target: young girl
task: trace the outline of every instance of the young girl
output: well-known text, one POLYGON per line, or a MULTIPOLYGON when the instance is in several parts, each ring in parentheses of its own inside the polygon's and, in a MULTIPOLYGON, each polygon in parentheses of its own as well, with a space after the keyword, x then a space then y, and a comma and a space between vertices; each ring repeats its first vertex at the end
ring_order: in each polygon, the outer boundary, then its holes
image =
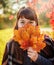
MULTIPOLYGON (((43 50, 42 49, 40 53, 39 53, 36 51, 31 47, 30 47, 26 50, 24 52, 24 50, 20 48, 20 46, 17 41, 16 41, 13 39, 8 42, 6 46, 5 52, 3 58, 2 65, 54 65, 53 62, 54 64, 54 54, 53 43, 54 43, 52 39, 51 40, 48 36, 44 36, 45 40, 44 41, 46 42, 46 46, 43 50)), ((27 8, 23 7, 24 8, 21 8, 17 14, 17 20, 16 25, 14 29, 14 30, 18 30, 18 29, 23 27, 23 26, 27 24, 31 24, 33 26, 38 26, 38 21, 37 16, 34 10, 28 7, 27 8)))

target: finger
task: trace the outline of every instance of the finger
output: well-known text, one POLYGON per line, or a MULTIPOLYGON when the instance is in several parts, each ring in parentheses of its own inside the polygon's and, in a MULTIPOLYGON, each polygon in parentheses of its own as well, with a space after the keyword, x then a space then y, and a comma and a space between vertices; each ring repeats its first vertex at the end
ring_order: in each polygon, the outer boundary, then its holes
POLYGON ((27 54, 32 55, 30 54, 34 54, 31 52, 27 52, 27 54))
POLYGON ((28 49, 27 51, 33 53, 38 53, 36 51, 32 49, 28 49))
POLYGON ((29 47, 27 51, 32 52, 34 51, 32 47, 29 47))
POLYGON ((32 55, 28 55, 28 56, 31 60, 33 57, 32 55))
POLYGON ((36 54, 35 53, 27 52, 27 54, 31 56, 35 56, 36 54))

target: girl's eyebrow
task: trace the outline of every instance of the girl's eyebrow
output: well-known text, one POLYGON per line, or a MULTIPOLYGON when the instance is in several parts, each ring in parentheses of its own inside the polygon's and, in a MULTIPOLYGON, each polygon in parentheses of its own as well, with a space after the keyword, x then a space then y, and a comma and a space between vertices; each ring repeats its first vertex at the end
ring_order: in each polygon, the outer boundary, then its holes
POLYGON ((21 19, 21 21, 27 21, 25 19, 21 19))
POLYGON ((21 19, 21 21, 26 21, 23 19, 21 19))
POLYGON ((20 19, 20 21, 24 21, 24 19, 20 19))

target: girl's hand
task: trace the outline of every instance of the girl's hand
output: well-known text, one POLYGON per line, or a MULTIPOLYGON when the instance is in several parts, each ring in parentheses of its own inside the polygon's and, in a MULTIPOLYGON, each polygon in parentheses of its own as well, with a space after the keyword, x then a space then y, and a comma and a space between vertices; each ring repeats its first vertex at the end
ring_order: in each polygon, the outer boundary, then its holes
POLYGON ((33 47, 29 47, 27 51, 28 56, 32 61, 36 61, 38 57, 38 53, 31 48, 33 47))

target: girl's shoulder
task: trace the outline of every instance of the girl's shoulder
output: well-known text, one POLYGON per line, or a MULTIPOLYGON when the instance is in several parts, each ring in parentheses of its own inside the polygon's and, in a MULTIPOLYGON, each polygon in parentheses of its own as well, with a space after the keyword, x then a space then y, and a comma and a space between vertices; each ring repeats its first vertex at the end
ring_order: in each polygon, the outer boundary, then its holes
POLYGON ((46 58, 50 58, 54 57, 54 40, 53 40, 48 36, 45 35, 44 38, 44 42, 46 43, 46 47, 42 50, 42 56, 43 54, 46 58))
POLYGON ((12 39, 13 40, 11 40, 7 43, 9 55, 12 56, 14 57, 12 57, 14 62, 22 64, 20 63, 22 63, 23 55, 23 50, 21 49, 19 44, 17 43, 19 42, 17 42, 12 39), (15 59, 15 60, 14 61, 14 59, 15 59), (17 62, 17 60, 18 60, 18 61, 17 62))
POLYGON ((17 46, 15 45, 20 46, 18 43, 19 42, 17 42, 12 39, 7 42, 7 47, 12 47, 12 45, 14 45, 17 46))
POLYGON ((6 45, 8 53, 13 52, 13 50, 15 50, 21 47, 20 46, 18 43, 19 42, 17 42, 12 39, 8 41, 6 45))
POLYGON ((45 41, 47 45, 54 47, 54 40, 48 36, 46 34, 44 37, 44 41, 45 41))

